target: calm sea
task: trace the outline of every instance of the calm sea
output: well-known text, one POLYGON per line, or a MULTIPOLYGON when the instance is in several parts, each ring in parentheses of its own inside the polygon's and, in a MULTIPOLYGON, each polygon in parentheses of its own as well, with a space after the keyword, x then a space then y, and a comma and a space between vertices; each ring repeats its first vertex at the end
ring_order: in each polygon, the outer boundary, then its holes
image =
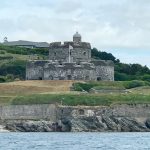
POLYGON ((150 150, 150 133, 0 133, 0 150, 150 150))

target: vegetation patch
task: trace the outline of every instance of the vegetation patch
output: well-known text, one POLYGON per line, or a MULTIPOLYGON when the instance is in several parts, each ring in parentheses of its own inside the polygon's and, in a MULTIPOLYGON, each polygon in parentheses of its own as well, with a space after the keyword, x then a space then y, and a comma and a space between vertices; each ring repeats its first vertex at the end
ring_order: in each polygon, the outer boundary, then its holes
POLYGON ((45 94, 47 95, 41 94, 37 94, 35 95, 25 96, 21 96, 14 98, 11 102, 12 105, 22 105, 41 104, 48 104, 55 103, 72 106, 82 105, 89 106, 109 106, 115 104, 137 104, 146 103, 150 103, 150 95, 131 94, 112 94, 108 95, 102 94, 62 94, 64 95, 58 94, 45 94))
POLYGON ((98 82, 96 81, 92 81, 84 83, 74 83, 73 85, 73 89, 76 91, 85 91, 89 92, 92 88, 99 90, 97 89, 102 90, 107 90, 105 89, 112 90, 116 90, 114 89, 118 90, 129 89, 137 87, 146 86, 150 86, 150 83, 145 81, 142 81, 135 80, 131 81, 114 81, 116 82, 110 81, 102 81, 98 82))

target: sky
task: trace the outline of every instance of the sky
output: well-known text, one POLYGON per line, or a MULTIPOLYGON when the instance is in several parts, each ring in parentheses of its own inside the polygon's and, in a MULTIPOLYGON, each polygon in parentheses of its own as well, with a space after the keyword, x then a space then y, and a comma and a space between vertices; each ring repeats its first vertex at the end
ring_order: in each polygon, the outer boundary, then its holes
POLYGON ((109 52, 122 61, 120 62, 129 63, 138 63, 144 65, 150 66, 150 0, 0 0, 0 40, 2 43, 4 36, 8 37, 8 41, 20 40, 39 41, 45 41, 49 43, 55 41, 68 41, 72 40, 73 35, 77 30, 82 36, 82 41, 89 42, 91 43, 92 47, 95 47, 99 50, 109 52))

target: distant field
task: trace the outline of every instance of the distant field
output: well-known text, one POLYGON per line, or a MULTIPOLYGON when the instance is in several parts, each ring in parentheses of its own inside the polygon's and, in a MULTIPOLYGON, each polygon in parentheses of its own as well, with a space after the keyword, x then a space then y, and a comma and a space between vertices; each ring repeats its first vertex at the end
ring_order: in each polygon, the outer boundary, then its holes
POLYGON ((150 103, 150 86, 146 85, 148 83, 142 83, 138 81, 128 82, 104 82, 106 81, 100 82, 85 82, 77 83, 80 81, 51 81, 32 80, 28 81, 19 81, 4 83, 0 83, 0 105, 8 105, 13 104, 17 105, 24 104, 43 104, 56 103, 66 105, 92 105, 90 106, 97 105, 104 105, 106 106, 121 103, 133 104, 144 103, 150 103), (128 91, 127 93, 114 93, 112 92, 103 94, 105 93, 94 94, 85 92, 82 91, 81 88, 89 90, 90 88, 94 88, 95 87, 99 90, 103 89, 107 90, 108 89, 120 89, 124 90, 124 89, 128 91), (70 87, 74 84, 76 88, 81 90, 81 91, 70 91, 70 87), (134 85, 134 86, 138 86, 140 87, 130 88, 134 85))

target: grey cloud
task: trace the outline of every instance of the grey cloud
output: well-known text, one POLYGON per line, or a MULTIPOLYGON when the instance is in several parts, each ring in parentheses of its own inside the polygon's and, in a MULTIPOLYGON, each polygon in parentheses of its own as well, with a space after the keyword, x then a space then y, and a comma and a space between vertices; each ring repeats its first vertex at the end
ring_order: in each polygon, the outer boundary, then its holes
POLYGON ((77 30, 83 35, 83 40, 91 42, 93 46, 102 49, 116 49, 114 48, 123 49, 133 49, 134 53, 136 51, 135 49, 141 48, 150 49, 150 41, 149 43, 150 35, 150 0, 96 0, 91 1, 87 0, 46 0, 5 0, 0 4, 0 8, 4 7, 0 11, 0 31, 2 35, 7 34, 11 39, 15 38, 16 39, 24 38, 24 40, 42 41, 45 40, 49 42, 59 40, 63 41, 64 39, 69 40, 72 38, 72 34, 77 30))

